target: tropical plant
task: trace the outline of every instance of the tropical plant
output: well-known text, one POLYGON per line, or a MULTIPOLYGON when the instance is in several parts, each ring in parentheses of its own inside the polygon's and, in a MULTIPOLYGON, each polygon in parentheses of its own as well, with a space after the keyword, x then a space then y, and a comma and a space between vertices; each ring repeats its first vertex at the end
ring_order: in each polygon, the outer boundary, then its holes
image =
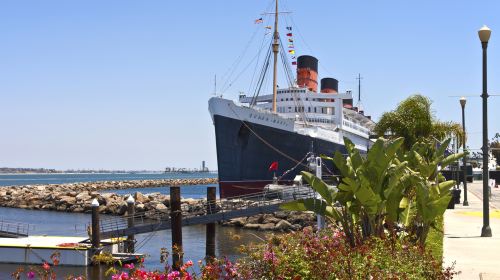
MULTIPOLYGON (((409 168, 416 176, 412 177, 418 179, 413 181, 415 193, 415 199, 410 196, 406 196, 407 201, 415 200, 417 210, 413 220, 413 225, 408 224, 409 219, 405 220, 405 226, 409 227, 417 240, 423 245, 426 239, 430 228, 435 226, 435 222, 438 217, 443 215, 451 198, 450 189, 457 183, 452 180, 447 180, 440 174, 439 170, 458 160, 464 156, 464 153, 446 155, 446 149, 452 139, 448 139, 443 142, 435 146, 426 142, 418 142, 414 144, 411 150, 404 155, 404 159, 409 163, 409 168)), ((407 207, 408 211, 412 209, 407 207)))
POLYGON ((492 139, 490 146, 490 148, 492 151, 493 156, 496 158, 497 165, 499 165, 500 167, 500 133, 496 133, 494 137, 492 139))
POLYGON ((341 173, 342 180, 338 187, 338 191, 310 173, 302 172, 303 177, 321 196, 321 198, 310 198, 287 203, 281 207, 287 210, 311 210, 328 217, 333 221, 340 223, 349 243, 353 248, 358 243, 371 236, 384 236, 384 224, 386 220, 395 222, 397 218, 396 214, 406 185, 405 181, 409 178, 406 170, 407 162, 401 162, 397 157, 397 152, 403 142, 402 138, 391 140, 378 139, 368 153, 367 157, 363 158, 350 140, 346 138, 344 140, 349 156, 345 158, 337 151, 333 158, 324 157, 328 160, 332 160, 341 173))
POLYGON ((383 114, 375 127, 374 131, 378 136, 397 137, 404 137, 404 147, 408 150, 416 143, 420 141, 430 141, 434 138, 442 141, 452 135, 457 136, 459 143, 463 138, 463 131, 460 124, 452 122, 443 122, 436 119, 431 110, 432 101, 428 98, 422 95, 416 94, 402 101, 395 110, 383 114))
POLYGON ((438 165, 445 166, 464 155, 456 154, 445 157, 444 153, 450 140, 443 142, 439 148, 435 148, 426 142, 420 142, 414 145, 411 150, 405 153, 402 148, 403 138, 388 140, 379 138, 371 148, 366 157, 362 157, 351 141, 345 137, 344 142, 349 155, 345 158, 337 151, 333 158, 323 157, 327 160, 332 160, 341 173, 341 182, 337 188, 328 185, 320 179, 307 172, 302 172, 303 177, 320 196, 319 198, 309 198, 286 203, 280 207, 286 210, 313 211, 330 219, 334 224, 339 223, 349 244, 354 247, 373 236, 380 237, 403 232, 399 236, 403 238, 407 237, 412 241, 424 244, 428 233, 437 217, 443 214, 451 198, 449 189, 454 185, 455 181, 444 181, 444 177, 438 172, 438 165))

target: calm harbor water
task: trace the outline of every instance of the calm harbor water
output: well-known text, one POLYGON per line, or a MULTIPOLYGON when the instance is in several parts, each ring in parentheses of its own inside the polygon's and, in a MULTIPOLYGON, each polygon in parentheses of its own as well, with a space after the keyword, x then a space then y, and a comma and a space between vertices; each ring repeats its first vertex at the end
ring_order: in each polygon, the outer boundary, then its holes
MULTIPOLYGON (((0 208, 0 217, 7 220, 20 221, 33 225, 30 230, 30 235, 82 236, 84 240, 87 236, 86 226, 90 221, 90 214, 30 210, 10 208, 0 208)), ((177 174, 177 177, 170 174, 77 174, 73 177, 69 176, 74 174, 26 175, 8 175, 10 183, 1 185, 24 185, 28 180, 31 184, 66 183, 87 181, 116 180, 153 179, 175 178, 188 178, 178 176, 197 176, 189 178, 197 178, 206 177, 207 173, 200 173, 196 174, 177 174), (18 180, 11 180, 14 176, 18 180)), ((239 255, 237 247, 243 244, 248 244, 252 242, 258 242, 265 236, 262 232, 243 230, 237 228, 217 226, 216 243, 216 255, 225 256, 232 259, 239 255), (239 239, 229 238, 234 235, 239 235, 239 239)), ((160 248, 166 248, 171 251, 171 234, 170 229, 149 234, 137 235, 136 251, 148 255, 145 262, 147 269, 162 269, 164 265, 160 264, 160 248)), ((184 259, 196 261, 204 258, 205 250, 205 225, 200 225, 183 227, 183 243, 185 254, 184 259)), ((96 276, 96 268, 66 267, 58 267, 59 279, 65 279, 61 276, 71 273, 84 275, 89 279, 111 279, 103 276, 104 271, 100 271, 100 276, 96 276)), ((194 198, 206 196, 206 186, 189 186, 181 188, 181 196, 194 198)), ((20 265, 6 264, 0 264, 0 279, 10 279, 10 275, 20 265)), ((168 194, 168 188, 154 188, 136 189, 144 193, 159 192, 168 194)), ((112 191, 120 193, 134 193, 134 189, 112 191)), ((0 182, 5 179, 7 175, 0 175, 0 182)), ((216 173, 210 175, 215 177, 216 173)))
POLYGON ((120 173, 98 174, 20 174, 0 174, 0 186, 21 185, 46 184, 59 184, 81 182, 108 181, 142 180, 165 179, 203 178, 216 178, 218 174, 209 172, 201 172, 199 173, 120 173))

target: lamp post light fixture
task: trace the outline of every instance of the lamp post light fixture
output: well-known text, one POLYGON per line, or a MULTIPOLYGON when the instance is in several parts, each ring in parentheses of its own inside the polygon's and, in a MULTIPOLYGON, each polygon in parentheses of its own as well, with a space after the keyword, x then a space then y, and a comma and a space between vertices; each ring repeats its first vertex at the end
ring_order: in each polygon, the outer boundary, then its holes
POLYGON ((462 138, 463 144, 463 153, 464 151, 463 164, 464 168, 463 173, 464 197, 463 206, 469 206, 469 204, 467 198, 467 153, 466 148, 465 117, 465 110, 466 100, 465 96, 460 98, 460 103, 462 110, 462 118, 463 136, 463 140, 462 138))
POLYGON ((489 39, 491 35, 491 31, 485 24, 478 32, 479 38, 481 42, 482 48, 482 64, 483 68, 482 70, 483 74, 482 87, 482 103, 483 125, 483 142, 482 146, 483 158, 483 172, 482 176, 483 182, 483 226, 481 232, 481 237, 491 237, 492 235, 489 220, 489 182, 488 157, 489 153, 488 148, 488 131, 487 108, 487 100, 488 96, 487 89, 487 48, 489 39))

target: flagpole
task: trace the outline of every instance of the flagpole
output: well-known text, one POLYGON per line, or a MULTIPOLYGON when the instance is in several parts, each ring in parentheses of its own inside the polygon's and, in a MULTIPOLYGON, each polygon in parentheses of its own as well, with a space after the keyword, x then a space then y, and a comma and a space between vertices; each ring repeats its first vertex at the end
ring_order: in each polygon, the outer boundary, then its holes
POLYGON ((275 113, 277 110, 276 106, 277 94, 277 64, 279 48, 279 43, 278 22, 278 0, 276 0, 275 15, 274 31, 272 48, 273 50, 274 55, 273 74, 273 96, 272 111, 275 113))

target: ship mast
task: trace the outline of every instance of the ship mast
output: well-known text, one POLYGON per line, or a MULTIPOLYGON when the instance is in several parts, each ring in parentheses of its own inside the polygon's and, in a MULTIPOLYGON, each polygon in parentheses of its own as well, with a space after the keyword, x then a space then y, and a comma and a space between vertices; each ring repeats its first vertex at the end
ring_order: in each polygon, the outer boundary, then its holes
POLYGON ((273 75, 273 97, 272 110, 275 114, 276 110, 277 90, 277 64, 278 60, 279 44, 278 22, 278 0, 276 0, 275 15, 274 31, 272 49, 274 54, 273 75))

